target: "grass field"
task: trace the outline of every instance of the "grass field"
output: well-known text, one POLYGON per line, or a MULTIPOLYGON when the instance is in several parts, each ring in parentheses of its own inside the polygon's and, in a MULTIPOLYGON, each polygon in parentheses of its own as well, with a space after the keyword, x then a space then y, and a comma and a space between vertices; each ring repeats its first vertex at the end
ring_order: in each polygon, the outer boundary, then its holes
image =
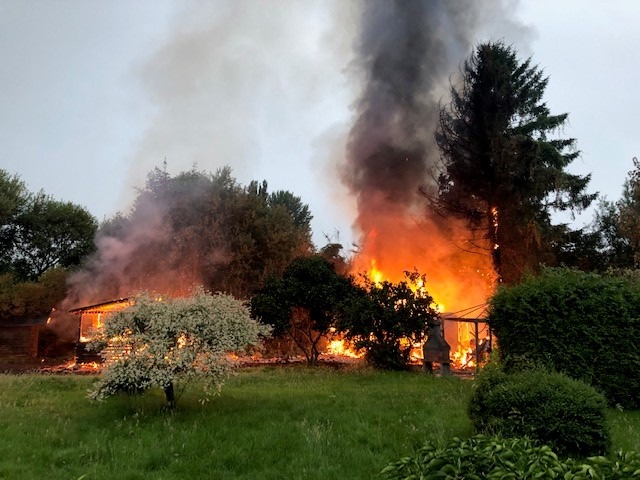
MULTIPOLYGON (((138 479, 372 479, 387 463, 409 453, 428 439, 441 440, 473 434, 465 406, 472 391, 472 381, 453 378, 435 378, 416 373, 379 372, 366 369, 345 369, 290 367, 261 367, 243 370, 225 385, 220 395, 202 406, 196 391, 186 391, 174 412, 164 411, 162 392, 151 392, 141 397, 116 397, 99 404, 88 401, 85 393, 96 377, 24 375, 0 375, 0 478, 37 479, 138 479)), ((614 448, 640 449, 640 415, 636 412, 611 411, 614 448)))

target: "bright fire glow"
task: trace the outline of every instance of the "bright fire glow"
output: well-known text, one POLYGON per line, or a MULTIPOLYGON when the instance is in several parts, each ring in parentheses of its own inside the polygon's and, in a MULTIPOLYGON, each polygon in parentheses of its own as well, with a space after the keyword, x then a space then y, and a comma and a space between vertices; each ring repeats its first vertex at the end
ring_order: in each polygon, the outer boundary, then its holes
MULTIPOLYGON (((493 290, 495 277, 490 252, 493 247, 485 238, 469 239, 470 234, 464 223, 456 224, 448 219, 446 230, 428 219, 420 220, 410 217, 403 208, 394 209, 385 201, 376 208, 368 208, 369 215, 364 211, 357 221, 362 231, 370 233, 361 238, 360 248, 352 263, 351 274, 358 275, 364 273, 376 284, 385 280, 396 282, 406 280, 405 271, 417 271, 426 276, 426 285, 416 285, 416 289, 425 291, 434 298, 435 307, 439 313, 461 311, 473 306, 485 304, 493 290)), ((474 366, 473 355, 475 348, 475 324, 449 321, 443 327, 445 338, 451 347, 452 367, 457 368, 474 366)), ((497 210, 492 210, 491 225, 497 229, 497 210)), ((412 357, 421 358, 421 348, 412 351, 412 357)))
POLYGON ((337 339, 337 340, 331 340, 327 346, 326 353, 330 355, 339 356, 343 356, 353 358, 361 358, 362 354, 357 352, 353 350, 346 340, 337 339))

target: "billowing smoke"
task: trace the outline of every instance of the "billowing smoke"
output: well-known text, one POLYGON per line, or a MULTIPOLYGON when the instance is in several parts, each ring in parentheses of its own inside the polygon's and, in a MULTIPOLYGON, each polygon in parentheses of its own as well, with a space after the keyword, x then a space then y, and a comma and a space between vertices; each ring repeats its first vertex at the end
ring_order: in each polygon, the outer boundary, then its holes
MULTIPOLYGON (((313 176, 324 168, 309 168, 322 149, 311 146, 316 137, 331 138, 336 123, 345 122, 349 106, 342 70, 347 62, 353 26, 352 5, 341 0, 282 0, 259 6, 252 0, 217 0, 213 2, 180 1, 163 40, 149 57, 142 59, 136 70, 143 105, 150 107, 147 127, 135 145, 130 161, 123 210, 127 217, 137 191, 131 187, 142 185, 148 172, 166 160, 167 169, 174 174, 195 167, 209 173, 229 164, 233 173, 244 185, 253 180, 268 179, 270 192, 281 189, 305 193, 303 199, 314 213, 320 210, 316 205, 325 190, 313 176)), ((167 221, 167 202, 137 202, 135 215, 117 232, 103 231, 96 241, 98 252, 88 265, 72 278, 71 293, 65 305, 75 307, 131 295, 140 290, 174 291, 176 286, 221 283, 211 275, 229 268, 229 254, 221 246, 228 235, 224 227, 208 226, 207 239, 215 229, 220 238, 203 245, 201 232, 167 221), (189 251, 167 248, 163 239, 172 239, 191 246, 189 251)))
POLYGON ((361 29, 356 48, 355 68, 362 85, 361 94, 356 106, 356 119, 350 133, 346 159, 342 167, 342 178, 357 202, 357 218, 355 224, 362 250, 355 260, 355 270, 362 271, 379 270, 385 277, 394 280, 401 278, 403 271, 417 268, 433 280, 428 290, 449 309, 484 302, 491 269, 488 257, 471 239, 463 224, 452 221, 443 222, 426 209, 426 201, 419 188, 433 186, 439 159, 434 136, 440 105, 447 102, 450 81, 477 42, 481 41, 481 31, 493 31, 493 37, 522 30, 515 21, 508 20, 507 9, 512 14, 516 4, 498 0, 486 2, 438 0, 408 1, 369 0, 362 3, 361 29), (470 294, 471 285, 480 286, 476 295, 470 294), (502 30, 492 29, 501 23, 502 30))
MULTIPOLYGON (((325 150, 348 130, 349 106, 353 98, 342 71, 349 60, 355 27, 356 4, 342 0, 277 0, 269 2, 256 2, 252 0, 217 0, 209 2, 180 0, 164 39, 150 56, 140 63, 138 74, 141 96, 151 108, 147 127, 135 146, 128 175, 129 185, 140 185, 148 171, 165 160, 172 174, 195 165, 209 172, 230 164, 235 176, 243 183, 258 179, 267 179, 271 188, 305 192, 304 198, 314 214, 320 240, 322 231, 332 231, 332 220, 320 214, 320 210, 335 208, 326 192, 328 180, 319 181, 318 174, 324 172, 325 150), (318 147, 316 143, 330 136, 331 143, 318 147)), ((126 202, 130 202, 134 192, 128 188, 126 202)))
MULTIPOLYGON (((140 185, 143 175, 166 159, 171 171, 185 170, 194 165, 207 172, 229 164, 244 183, 254 179, 268 178, 271 189, 303 190, 316 219, 328 215, 325 210, 341 208, 346 201, 334 194, 336 181, 319 174, 325 167, 316 168, 319 152, 335 154, 344 139, 340 132, 353 98, 342 73, 346 70, 356 76, 360 92, 341 175, 358 208, 354 225, 362 251, 356 262, 360 270, 368 269, 372 259, 392 276, 415 266, 433 277, 469 263, 460 262, 460 243, 424 217, 424 201, 417 189, 429 181, 430 170, 439 159, 432 140, 440 100, 446 99, 449 79, 484 30, 493 32, 492 37, 511 39, 523 29, 503 13, 517 6, 506 0, 423 0, 310 1, 281 0, 258 7, 251 0, 221 0, 211 3, 185 2, 166 39, 140 69, 141 86, 154 108, 146 130, 131 160, 130 185, 140 185), (348 60, 355 29, 359 26, 354 61, 348 60)), ((107 232, 98 239, 98 253, 89 266, 75 276, 69 307, 126 296, 140 289, 166 290, 165 284, 215 283, 209 276, 229 263, 225 250, 200 243, 200 231, 167 222, 166 203, 154 201, 137 204, 135 216, 116 234, 107 232), (191 248, 170 250, 164 242, 182 242, 191 248)), ((226 231, 207 224, 208 232, 217 231, 223 242, 226 231)))
POLYGON ((206 178, 195 177, 197 181, 189 182, 190 191, 178 192, 171 196, 164 194, 168 187, 161 188, 159 193, 147 191, 139 193, 135 204, 128 216, 117 216, 101 229, 96 239, 97 252, 85 263, 82 269, 70 277, 69 294, 64 306, 68 308, 86 305, 130 296, 144 290, 153 292, 183 294, 196 285, 202 284, 210 278, 204 273, 216 269, 225 263, 221 245, 212 245, 215 240, 203 220, 196 218, 211 201, 205 195, 211 192, 206 178))

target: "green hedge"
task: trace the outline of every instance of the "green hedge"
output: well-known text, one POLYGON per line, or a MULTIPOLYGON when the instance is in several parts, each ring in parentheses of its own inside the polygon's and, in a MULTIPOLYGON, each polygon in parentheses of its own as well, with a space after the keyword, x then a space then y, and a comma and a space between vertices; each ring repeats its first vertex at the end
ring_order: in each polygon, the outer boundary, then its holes
POLYGON ((612 460, 605 457, 591 457, 582 462, 570 459, 561 460, 549 446, 539 445, 526 438, 502 439, 504 438, 479 435, 468 439, 455 438, 445 445, 441 446, 428 442, 412 456, 408 456, 390 464, 382 470, 381 476, 389 480, 398 480, 465 479, 469 480, 492 479, 528 479, 601 480, 637 478, 640 474, 640 456, 637 452, 619 453, 612 460))
POLYGON ((488 365, 478 376, 469 406, 469 414, 477 433, 497 434, 507 437, 521 437, 526 436, 552 446, 561 454, 583 456, 605 454, 608 446, 608 432, 605 415, 607 406, 605 398, 591 386, 560 373, 543 371, 539 369, 510 374, 504 373, 497 365, 488 365))
POLYGON ((604 393, 612 405, 618 404, 626 408, 640 408, 640 356, 638 342, 640 335, 640 282, 631 277, 591 274, 568 269, 546 269, 540 276, 528 279, 518 285, 501 289, 491 298, 489 321, 497 337, 501 356, 508 369, 516 358, 527 358, 535 363, 547 365, 572 377, 589 383, 604 393))

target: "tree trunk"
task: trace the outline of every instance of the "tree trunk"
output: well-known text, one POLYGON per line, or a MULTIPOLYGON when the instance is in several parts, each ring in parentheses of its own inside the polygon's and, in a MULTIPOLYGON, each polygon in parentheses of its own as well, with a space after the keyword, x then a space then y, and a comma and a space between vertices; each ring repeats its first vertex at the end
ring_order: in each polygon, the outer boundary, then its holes
POLYGON ((164 392, 166 397, 167 404, 166 406, 170 409, 176 408, 175 407, 176 402, 173 382, 170 382, 170 383, 163 387, 164 392))

